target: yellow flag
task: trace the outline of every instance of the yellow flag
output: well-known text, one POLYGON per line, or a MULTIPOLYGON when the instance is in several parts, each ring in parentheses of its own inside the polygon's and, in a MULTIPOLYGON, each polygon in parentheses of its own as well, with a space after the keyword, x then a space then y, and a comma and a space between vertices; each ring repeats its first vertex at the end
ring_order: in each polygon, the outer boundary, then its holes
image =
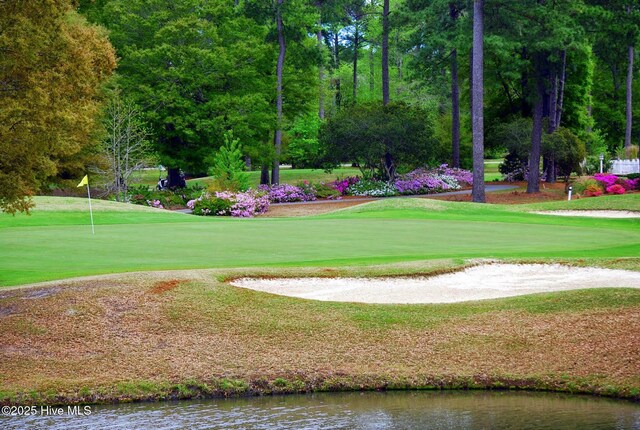
POLYGON ((81 181, 77 186, 77 187, 81 187, 85 185, 88 185, 88 175, 85 175, 83 179, 81 181))

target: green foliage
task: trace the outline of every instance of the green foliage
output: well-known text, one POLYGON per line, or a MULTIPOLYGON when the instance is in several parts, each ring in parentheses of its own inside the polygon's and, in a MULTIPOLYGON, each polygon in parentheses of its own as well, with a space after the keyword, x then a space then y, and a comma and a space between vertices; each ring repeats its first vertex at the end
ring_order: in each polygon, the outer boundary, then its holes
POLYGON ((100 99, 100 87, 111 74, 116 65, 114 52, 102 29, 90 25, 74 11, 70 0, 53 0, 45 2, 0 1, 0 135, 0 210, 11 213, 28 210, 31 205, 29 199, 49 178, 58 175, 68 178, 82 178, 88 165, 93 164, 98 143, 97 134, 99 127, 100 99))
POLYGON ((193 212, 195 215, 206 216, 215 216, 221 213, 225 213, 230 211, 232 204, 231 200, 219 198, 214 196, 208 196, 201 199, 196 200, 194 205, 193 212))
MULTIPOLYGON (((593 98, 593 114, 596 122, 596 126, 604 132, 610 152, 614 152, 617 147, 624 141, 626 122, 624 105, 625 101, 625 88, 628 59, 628 46, 637 44, 638 28, 640 21, 640 15, 636 9, 629 12, 626 8, 633 3, 623 0, 587 0, 586 15, 588 19, 589 30, 593 35, 593 51, 596 57, 592 94, 593 98)), ((634 91, 634 100, 640 95, 636 84, 634 91)), ((634 121, 638 121, 638 114, 634 113, 634 121)))
POLYGON ((551 134, 545 134, 543 137, 542 151, 543 155, 555 161, 556 167, 559 175, 568 178, 573 171, 580 175, 582 172, 581 164, 586 155, 585 145, 580 139, 567 128, 562 127, 551 134))
POLYGON ((321 166, 321 158, 323 154, 322 148, 318 140, 318 135, 321 124, 321 122, 316 113, 305 116, 301 116, 297 118, 289 129, 286 136, 288 144, 284 161, 288 161, 292 164, 294 168, 317 168, 321 166))
POLYGON ((305 181, 297 184, 297 186, 307 195, 312 195, 319 199, 333 199, 341 196, 341 193, 334 187, 330 185, 323 182, 315 183, 305 181))
POLYGON ((197 185, 175 190, 167 189, 160 190, 144 185, 128 187, 128 200, 130 203, 159 208, 174 208, 176 207, 183 208, 188 201, 200 197, 204 191, 203 187, 197 185))
POLYGON ((368 170, 370 175, 375 173, 383 177, 387 175, 384 168, 385 156, 389 156, 395 168, 400 167, 411 168, 440 162, 433 130, 433 126, 426 111, 419 108, 400 103, 391 103, 385 106, 378 102, 360 104, 343 109, 321 126, 320 141, 326 148, 325 163, 334 166, 342 162, 356 162, 364 172, 368 170))
POLYGON ((510 180, 526 180, 526 174, 531 141, 532 121, 528 118, 516 118, 506 123, 503 123, 497 126, 493 135, 493 139, 497 142, 494 146, 505 148, 508 152, 503 163, 500 164, 499 171, 510 180))
POLYGON ((572 184, 574 193, 578 195, 582 195, 586 196, 588 194, 592 195, 596 190, 599 190, 600 194, 604 193, 604 189, 601 183, 592 178, 584 178, 576 181, 572 184))
POLYGON ((224 142, 213 158, 209 174, 214 177, 216 187, 221 190, 240 191, 246 191, 249 187, 249 180, 248 175, 244 172, 245 166, 242 154, 242 148, 238 139, 233 139, 233 131, 229 130, 224 133, 223 138, 224 142))
POLYGON ((588 155, 595 155, 606 154, 608 151, 606 140, 604 134, 599 130, 593 130, 593 131, 580 134, 579 135, 581 139, 585 144, 585 147, 588 155))
MULTIPOLYGON (((600 159, 599 155, 589 155, 586 157, 586 161, 583 168, 583 173, 590 175, 600 172, 600 159)), ((604 153, 603 166, 603 172, 607 172, 611 165, 611 158, 608 153, 604 153)))
POLYGON ((181 167, 184 171, 202 172, 206 170, 205 160, 214 148, 219 147, 225 129, 232 129, 245 145, 247 153, 259 159, 262 144, 267 141, 275 123, 275 112, 271 105, 274 57, 271 47, 263 43, 267 29, 238 13, 232 2, 220 0, 183 0, 179 2, 169 2, 157 0, 109 0, 104 2, 102 12, 98 14, 100 22, 108 28, 119 57, 119 81, 124 91, 140 106, 145 106, 145 118, 155 138, 154 143, 161 156, 162 164, 170 168, 181 167))

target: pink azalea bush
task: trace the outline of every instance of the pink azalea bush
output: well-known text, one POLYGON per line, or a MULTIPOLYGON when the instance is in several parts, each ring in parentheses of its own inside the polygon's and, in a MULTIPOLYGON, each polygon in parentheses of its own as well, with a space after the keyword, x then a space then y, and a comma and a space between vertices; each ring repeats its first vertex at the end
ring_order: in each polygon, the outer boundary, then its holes
POLYGON ((460 189, 461 187, 455 177, 448 175, 436 173, 435 171, 423 169, 417 169, 401 177, 394 183, 398 193, 411 195, 418 194, 427 194, 460 189))
POLYGON ((147 205, 152 207, 160 209, 164 209, 164 207, 161 202, 160 200, 156 199, 154 200, 148 200, 146 201, 147 205))
POLYGON ((187 202, 187 207, 193 210, 195 215, 226 216, 249 218, 267 212, 269 205, 269 198, 267 194, 251 190, 245 192, 230 192, 232 191, 217 192, 213 195, 207 194, 187 202))
POLYGON ((409 195, 437 193, 447 191, 458 190, 464 185, 470 185, 473 181, 473 174, 469 171, 457 168, 450 168, 446 163, 434 169, 422 168, 416 169, 400 177, 393 182, 389 182, 370 180, 363 180, 358 177, 353 177, 341 179, 334 182, 334 187, 344 195, 369 196, 379 197, 386 196, 392 196, 400 194, 409 195))
POLYGON ((614 184, 606 188, 606 192, 612 194, 624 194, 626 190, 625 189, 622 185, 618 184, 614 184))
POLYGON ((316 197, 311 188, 302 189, 302 188, 287 184, 279 184, 275 185, 260 185, 258 190, 267 194, 268 198, 271 203, 298 202, 303 202, 316 200, 316 197))
POLYGON ((467 185, 472 185, 473 181, 473 174, 471 171, 458 168, 454 168, 448 167, 448 164, 443 164, 437 168, 432 171, 437 174, 452 177, 460 184, 467 185))
POLYGON ((428 194, 456 190, 460 189, 464 185, 471 185, 473 181, 473 173, 467 170, 456 168, 451 168, 444 164, 434 169, 419 168, 400 177, 395 183, 398 193, 410 195, 417 194, 428 194))

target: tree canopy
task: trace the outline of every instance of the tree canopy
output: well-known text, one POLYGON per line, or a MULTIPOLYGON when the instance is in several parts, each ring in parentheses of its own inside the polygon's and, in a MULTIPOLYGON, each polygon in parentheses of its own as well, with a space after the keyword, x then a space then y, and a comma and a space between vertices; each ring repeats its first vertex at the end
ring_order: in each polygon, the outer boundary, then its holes
POLYGON ((522 147, 516 154, 505 135, 508 125, 530 124, 526 153, 531 191, 536 193, 542 166, 549 182, 555 180, 560 156, 544 146, 559 129, 566 128, 575 138, 557 137, 573 146, 585 141, 588 155, 608 149, 609 153, 639 140, 640 110, 634 104, 640 90, 634 59, 640 24, 640 7, 630 0, 258 0, 78 0, 78 12, 71 0, 53 0, 44 3, 13 0, 0 3, 0 78, 2 105, 0 112, 0 204, 9 212, 28 208, 28 197, 53 176, 70 178, 84 170, 99 139, 96 119, 104 106, 99 89, 115 68, 114 46, 119 66, 111 81, 135 107, 161 162, 172 172, 206 173, 210 159, 229 130, 242 142, 242 154, 248 166, 272 171, 275 182, 280 162, 292 161, 299 165, 318 165, 326 153, 332 161, 354 159, 357 147, 363 163, 374 165, 385 147, 386 174, 392 176, 395 167, 413 162, 401 150, 410 146, 419 163, 451 163, 471 168, 472 138, 477 143, 474 162, 479 183, 483 155, 504 156, 523 163, 522 147), (474 50, 473 23, 482 11, 483 32, 474 50), (414 143, 405 138, 410 131, 418 133, 414 143))
POLYGON ((96 143, 94 136, 97 131, 101 106, 100 86, 110 76, 116 65, 115 54, 102 29, 89 24, 73 10, 69 0, 55 0, 40 2, 11 0, 0 3, 0 209, 10 213, 27 210, 31 205, 29 196, 35 193, 47 180, 55 175, 77 177, 85 168, 83 153, 96 143))

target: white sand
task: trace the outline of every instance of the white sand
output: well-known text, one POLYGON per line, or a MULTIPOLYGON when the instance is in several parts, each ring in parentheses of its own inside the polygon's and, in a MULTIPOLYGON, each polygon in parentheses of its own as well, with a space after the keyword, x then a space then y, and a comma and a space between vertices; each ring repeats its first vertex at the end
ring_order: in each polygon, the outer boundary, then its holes
POLYGON ((612 218, 640 218, 640 212, 616 210, 560 210, 556 211, 537 211, 532 213, 547 215, 566 216, 585 217, 612 218))
POLYGON ((552 264, 489 264, 469 268, 459 272, 431 277, 373 278, 297 278, 265 279, 245 278, 234 280, 231 285, 275 294, 316 300, 329 301, 373 303, 448 303, 515 296, 537 293, 589 288, 619 287, 640 288, 640 272, 591 268, 579 268, 552 264))

